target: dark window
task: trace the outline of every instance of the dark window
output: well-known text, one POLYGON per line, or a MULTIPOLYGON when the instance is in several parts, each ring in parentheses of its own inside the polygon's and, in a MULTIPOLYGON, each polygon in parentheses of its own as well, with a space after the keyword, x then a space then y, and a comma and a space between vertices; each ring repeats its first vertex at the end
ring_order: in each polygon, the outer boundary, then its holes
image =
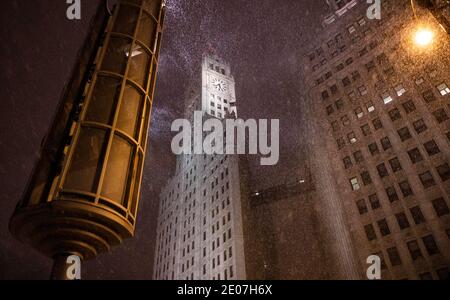
POLYGON ((397 201, 399 198, 397 193, 396 192, 395 188, 392 186, 387 188, 386 189, 386 193, 388 197, 388 198, 391 203, 397 201))
POLYGON ((402 265, 402 262, 400 258, 399 254, 396 247, 391 247, 393 248, 388 248, 387 251, 389 258, 390 261, 392 266, 402 265))
POLYGON ((364 184, 364 185, 368 185, 372 183, 372 180, 370 175, 369 172, 365 171, 361 173, 361 177, 364 184))
POLYGON ((443 108, 441 108, 433 113, 434 116, 438 122, 439 123, 441 123, 449 119, 449 118, 447 114, 443 108))
POLYGON ((321 95, 322 95, 322 99, 325 100, 329 98, 329 94, 328 91, 324 90, 326 91, 323 91, 321 95))
POLYGON ((439 280, 448 280, 449 278, 449 269, 447 268, 442 268, 437 270, 436 271, 436 272, 438 276, 439 280))
POLYGON ((369 196, 369 201, 372 209, 377 209, 381 207, 379 200, 376 194, 373 194, 369 196))
POLYGON ((343 159, 345 169, 348 169, 352 167, 353 165, 353 164, 350 157, 349 158, 348 156, 343 159))
POLYGON ((381 262, 381 269, 383 270, 387 268, 384 257, 382 252, 378 252, 373 254, 377 256, 380 258, 381 262))
POLYGON ((400 138, 402 141, 403 142, 411 138, 412 138, 412 136, 408 128, 409 127, 404 127, 398 130, 398 134, 400 137, 400 138))
POLYGON ((361 129, 364 136, 366 136, 370 134, 371 133, 370 126, 367 124, 363 124, 365 125, 361 126, 361 129))
POLYGON ((446 134, 448 140, 450 141, 450 132, 449 130, 446 134))
POLYGON ((415 111, 416 109, 414 102, 411 100, 408 101, 402 104, 403 107, 406 113, 408 114, 415 111))
POLYGON ((389 163, 393 171, 393 172, 397 172, 401 170, 402 170, 402 166, 401 166, 400 162, 396 156, 395 158, 394 158, 390 160, 389 159, 389 163))
POLYGON ((364 199, 361 199, 356 202, 356 203, 359 213, 362 215, 368 212, 368 208, 367 207, 364 199))
POLYGON ((344 87, 349 86, 351 83, 350 79, 347 77, 345 77, 342 81, 344 87))
POLYGON ((431 256, 439 253, 439 250, 436 243, 434 237, 431 235, 429 235, 422 238, 423 241, 426 249, 429 255, 431 256))
POLYGON ((392 145, 388 137, 385 137, 380 140, 383 150, 385 150, 385 151, 393 147, 392 146, 392 145))
POLYGON ((363 155, 361 151, 357 151, 353 153, 353 155, 355 159, 356 162, 359 163, 363 162, 364 160, 364 159, 363 155))
POLYGON ((352 71, 352 79, 355 81, 359 79, 360 77, 361 79, 361 76, 359 72, 358 71, 354 71, 353 73, 352 71))
POLYGON ((379 229, 383 237, 390 234, 390 230, 387 222, 386 219, 382 219, 377 222, 379 229))
POLYGON ((375 231, 372 224, 369 224, 364 226, 365 232, 368 240, 371 241, 377 238, 376 237, 375 231))
POLYGON ((446 181, 450 179, 450 167, 448 163, 444 163, 444 164, 437 167, 436 168, 436 169, 440 176, 442 181, 446 181))
POLYGON ((334 109, 332 105, 328 105, 330 106, 327 106, 326 110, 328 115, 331 115, 334 111, 334 109))
POLYGON ((407 242, 407 246, 411 256, 412 260, 414 260, 414 261, 422 257, 422 254, 419 246, 416 240, 412 240, 414 241, 407 242))
POLYGON ((383 128, 383 125, 380 119, 378 118, 374 119, 373 118, 372 122, 375 129, 376 130, 383 128))
POLYGON ((340 110, 344 105, 344 103, 342 99, 337 100, 335 103, 337 111, 338 110, 340 110))
POLYGON ((365 66, 368 72, 372 71, 375 67, 375 65, 374 61, 369 61, 369 62, 365 64, 365 66))
POLYGON ((415 206, 415 207, 410 208, 410 211, 416 225, 418 225, 425 222, 426 221, 419 206, 415 206))
POLYGON ((449 214, 450 212, 449 208, 444 198, 440 197, 440 198, 433 200, 432 203, 438 217, 449 214))
POLYGON ((429 156, 432 156, 437 154, 440 153, 440 150, 438 146, 434 140, 432 140, 425 143, 424 146, 429 156))
POLYGON ((430 89, 426 91, 422 94, 424 101, 425 99, 425 102, 429 103, 436 100, 436 98, 432 90, 430 89))
POLYGON ((373 156, 379 154, 379 150, 377 144, 375 143, 373 143, 369 145, 368 146, 370 152, 373 156))
POLYGON ((420 152, 418 148, 414 148, 414 149, 408 151, 408 154, 412 163, 414 164, 419 162, 423 160, 423 157, 420 152))
POLYGON ((338 131, 339 129, 339 123, 337 121, 333 121, 331 124, 333 131, 338 131))
POLYGON ((396 108, 393 109, 389 111, 389 115, 391 119, 393 122, 397 120, 401 119, 401 115, 400 111, 396 108))
POLYGON ((330 87, 331 92, 333 93, 331 94, 335 94, 338 92, 338 88, 337 85, 334 85, 330 87))
POLYGON ((399 186, 401 190, 404 197, 409 197, 407 196, 413 195, 413 192, 408 181, 404 181, 400 183, 399 182, 399 186))
POLYGON ((402 212, 403 213, 400 213, 396 214, 396 218, 400 229, 402 230, 406 228, 410 227, 409 221, 408 220, 406 214, 402 212))
POLYGON ((337 138, 337 142, 338 148, 339 150, 343 148, 345 145, 345 141, 342 137, 338 139, 337 138))
POLYGON ((413 123, 414 128, 417 133, 418 134, 419 134, 427 130, 427 127, 423 119, 419 119, 413 123))
POLYGON ((426 189, 430 187, 435 185, 436 184, 434 179, 432 175, 428 170, 427 172, 420 174, 419 175, 420 181, 421 179, 422 184, 424 187, 426 189))
POLYGON ((384 163, 382 163, 378 165, 377 168, 380 178, 384 178, 384 177, 388 176, 388 171, 384 163))

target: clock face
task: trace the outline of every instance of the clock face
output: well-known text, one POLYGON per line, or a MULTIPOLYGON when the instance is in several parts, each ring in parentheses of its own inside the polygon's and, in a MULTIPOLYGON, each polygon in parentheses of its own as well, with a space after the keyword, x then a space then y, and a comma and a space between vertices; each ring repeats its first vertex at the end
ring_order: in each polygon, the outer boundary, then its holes
POLYGON ((221 92, 226 92, 228 88, 227 84, 224 80, 215 78, 215 79, 212 80, 212 86, 217 90, 221 92))

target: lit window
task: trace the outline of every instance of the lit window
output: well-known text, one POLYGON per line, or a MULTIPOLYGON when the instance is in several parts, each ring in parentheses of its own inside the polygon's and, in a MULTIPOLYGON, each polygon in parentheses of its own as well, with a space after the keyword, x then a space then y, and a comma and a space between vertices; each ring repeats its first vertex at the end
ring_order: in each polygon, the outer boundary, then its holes
POLYGON ((372 102, 368 102, 367 104, 366 102, 366 107, 369 113, 373 112, 374 110, 375 112, 375 108, 372 102))
POLYGON ((396 86, 395 89, 396 92, 399 97, 406 93, 406 91, 402 84, 400 84, 396 86))
POLYGON ((450 88, 444 83, 443 83, 438 86, 437 87, 437 88, 442 96, 444 96, 448 94, 450 94, 450 88))
POLYGON ((346 126, 350 124, 350 120, 346 115, 342 117, 341 120, 343 125, 346 126))
POLYGON ((360 86, 358 89, 359 92, 361 96, 363 96, 367 94, 368 92, 367 93, 367 88, 363 85, 364 86, 360 86))
POLYGON ((384 104, 387 104, 393 101, 393 99, 390 95, 386 93, 387 94, 383 94, 382 97, 384 104))
POLYGON ((363 18, 362 18, 359 20, 358 21, 359 26, 364 26, 366 24, 366 20, 363 18))
POLYGON ((363 111, 359 106, 355 111, 355 115, 356 115, 358 119, 362 118, 364 115, 363 111))
POLYGON ((420 77, 415 80, 416 85, 420 85, 424 82, 424 78, 422 77, 420 77))
POLYGON ((350 179, 351 186, 353 191, 359 190, 360 188, 360 184, 359 186, 358 180, 355 176, 354 178, 350 179))
POLYGON ((354 132, 352 132, 347 135, 349 136, 347 136, 350 143, 353 144, 357 142, 357 140, 356 136, 354 132))
POLYGON ((349 33, 351 34, 355 32, 356 30, 354 26, 352 25, 347 28, 349 33))

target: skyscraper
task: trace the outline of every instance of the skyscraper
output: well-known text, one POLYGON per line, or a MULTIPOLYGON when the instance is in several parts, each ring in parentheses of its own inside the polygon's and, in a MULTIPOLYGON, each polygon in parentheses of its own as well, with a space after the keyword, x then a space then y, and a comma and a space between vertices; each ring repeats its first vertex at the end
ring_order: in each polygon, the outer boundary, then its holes
MULTIPOLYGON (((160 208, 158 222, 154 274, 154 279, 246 279, 245 264, 243 222, 243 209, 246 193, 245 164, 237 155, 192 155, 184 154, 177 157, 175 174, 163 189, 160 198, 160 208)), ((193 120, 194 111, 201 111, 203 118, 217 118, 221 120, 237 115, 235 87, 235 82, 229 65, 217 56, 212 55, 203 57, 200 81, 194 80, 186 96, 186 118, 193 120)))
POLYGON ((450 50, 448 37, 429 14, 423 13, 415 20, 408 1, 382 1, 381 20, 371 20, 366 17, 368 6, 365 1, 327 1, 334 11, 323 19, 324 28, 315 35, 315 42, 308 45, 302 56, 303 72, 308 92, 305 96, 305 117, 309 122, 310 153, 314 156, 312 169, 320 195, 322 220, 330 235, 329 240, 346 270, 360 278, 366 278, 367 258, 374 254, 382 258, 382 279, 447 279, 450 263, 450 117, 450 62, 448 54, 450 50), (434 33, 434 44, 427 47, 414 45, 412 35, 420 24, 428 26, 434 33))

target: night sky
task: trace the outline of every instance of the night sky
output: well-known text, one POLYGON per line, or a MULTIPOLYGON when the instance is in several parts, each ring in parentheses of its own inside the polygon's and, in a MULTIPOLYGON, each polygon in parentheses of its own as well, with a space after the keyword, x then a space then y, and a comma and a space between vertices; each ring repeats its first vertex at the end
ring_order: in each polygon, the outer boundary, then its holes
MULTIPOLYGON (((299 133, 302 129, 299 107, 301 83, 298 74, 299 67, 298 56, 312 31, 320 25, 320 16, 325 13, 325 1, 307 0, 169 0, 154 103, 154 111, 136 236, 112 252, 84 265, 83 276, 87 279, 151 279, 159 190, 174 171, 174 158, 170 149, 171 134, 170 123, 183 115, 184 95, 191 79, 200 77, 201 55, 209 48, 214 48, 218 55, 230 62, 235 79, 239 118, 280 119, 280 163, 271 167, 258 167, 258 158, 251 159, 252 190, 268 187, 283 179, 304 163, 300 149, 302 145, 299 133)), ((88 24, 98 4, 99 0, 82 0, 82 21, 67 21, 65 0, 2 0, 0 23, 0 180, 2 184, 0 218, 0 279, 48 279, 52 262, 27 246, 14 240, 8 230, 8 221, 25 187, 36 159, 40 144, 49 126, 65 84, 75 63, 75 57, 87 33, 88 24)))

